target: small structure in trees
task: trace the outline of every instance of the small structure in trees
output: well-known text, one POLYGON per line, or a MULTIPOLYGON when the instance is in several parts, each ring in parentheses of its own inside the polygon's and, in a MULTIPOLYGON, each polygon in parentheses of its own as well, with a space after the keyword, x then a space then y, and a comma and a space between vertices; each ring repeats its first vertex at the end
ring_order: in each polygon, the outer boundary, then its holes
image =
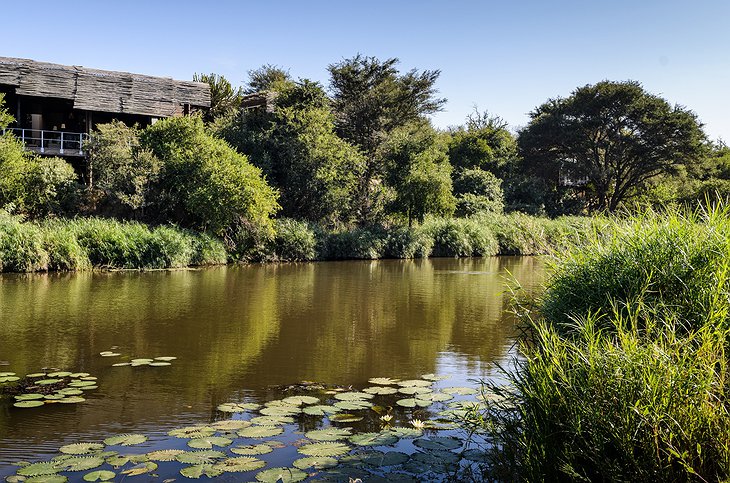
POLYGON ((122 72, 93 69, 79 66, 70 66, 16 58, 0 57, 0 92, 5 94, 6 105, 15 118, 15 122, 10 129, 23 141, 27 149, 43 154, 70 157, 84 157, 83 145, 89 134, 97 124, 110 122, 115 119, 129 125, 136 124, 144 126, 154 123, 157 119, 190 114, 210 107, 210 87, 205 83, 186 81, 122 72))

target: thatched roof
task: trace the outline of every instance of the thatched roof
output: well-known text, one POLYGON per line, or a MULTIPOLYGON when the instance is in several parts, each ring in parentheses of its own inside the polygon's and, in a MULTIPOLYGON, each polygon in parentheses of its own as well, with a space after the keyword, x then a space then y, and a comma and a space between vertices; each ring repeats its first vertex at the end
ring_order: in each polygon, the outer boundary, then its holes
POLYGON ((0 85, 15 86, 15 93, 19 95, 49 97, 72 100, 75 108, 84 110, 166 117, 183 114, 183 104, 188 104, 196 108, 210 108, 210 90, 208 84, 189 81, 180 81, 169 78, 155 77, 131 73, 91 69, 79 66, 68 66, 16 58, 0 57, 0 85))

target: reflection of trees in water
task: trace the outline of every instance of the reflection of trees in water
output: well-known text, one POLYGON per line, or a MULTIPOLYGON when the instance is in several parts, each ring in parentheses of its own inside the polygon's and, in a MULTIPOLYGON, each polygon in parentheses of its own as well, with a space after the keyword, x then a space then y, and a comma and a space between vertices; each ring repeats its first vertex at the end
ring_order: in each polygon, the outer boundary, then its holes
POLYGON ((491 258, 460 260, 442 259, 403 261, 345 262, 228 267, 195 271, 56 274, 0 277, 0 359, 11 360, 14 372, 34 371, 45 365, 92 372, 101 382, 96 398, 76 407, 56 411, 63 417, 41 422, 20 413, 0 415, 0 432, 30 439, 49 440, 48 431, 58 431, 58 437, 119 423, 114 430, 144 431, 142 422, 176 424, 180 415, 190 411, 197 415, 245 389, 263 389, 270 384, 290 384, 305 379, 344 384, 362 384, 371 376, 411 376, 434 371, 440 352, 459 352, 468 362, 503 358, 511 326, 501 321, 509 296, 504 292, 505 267, 528 288, 540 281, 541 265, 535 258, 491 258), (100 358, 97 353, 117 344, 123 354, 138 357, 168 355, 180 357, 169 368, 110 368, 118 359, 100 358))

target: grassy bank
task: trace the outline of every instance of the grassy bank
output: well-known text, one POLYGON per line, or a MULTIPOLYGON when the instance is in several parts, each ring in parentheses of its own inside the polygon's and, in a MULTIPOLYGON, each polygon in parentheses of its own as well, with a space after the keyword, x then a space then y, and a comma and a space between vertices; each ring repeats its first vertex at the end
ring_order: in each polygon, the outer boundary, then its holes
POLYGON ((488 428, 495 440, 491 469, 495 478, 522 481, 726 481, 730 475, 730 406, 728 402, 728 326, 730 310, 730 216, 724 208, 705 213, 648 215, 619 223, 612 223, 581 247, 572 248, 557 260, 544 294, 531 309, 522 350, 524 358, 509 376, 510 386, 484 388, 497 394, 497 402, 471 414, 466 423, 488 428))
POLYGON ((595 227, 605 222, 587 218, 569 217, 552 220, 516 214, 463 219, 430 219, 420 226, 358 228, 345 231, 327 231, 317 226, 289 219, 275 220, 275 235, 243 243, 229 253, 222 241, 207 235, 171 226, 152 227, 141 223, 99 218, 54 219, 36 223, 6 214, 0 214, 0 272, 27 272, 53 270, 84 270, 94 268, 125 269, 151 269, 220 264, 230 261, 267 262, 359 259, 490 256, 497 255, 531 255, 542 254, 586 238, 595 227))

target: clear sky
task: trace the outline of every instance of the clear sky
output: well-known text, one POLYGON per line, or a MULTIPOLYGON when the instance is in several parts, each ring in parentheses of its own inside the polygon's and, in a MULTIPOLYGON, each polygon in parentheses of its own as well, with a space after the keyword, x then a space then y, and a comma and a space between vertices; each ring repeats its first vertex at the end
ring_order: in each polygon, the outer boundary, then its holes
POLYGON ((630 0, 432 1, 428 0, 306 1, 193 1, 181 0, 55 1, 35 0, 31 3, 4 1, 0 10, 3 21, 0 55, 92 67, 190 79, 195 71, 222 73, 236 85, 246 82, 247 71, 268 63, 288 68, 293 76, 327 82, 327 65, 360 53, 381 58, 399 57, 402 69, 439 69, 442 73, 437 84, 441 95, 449 100, 444 111, 433 116, 436 126, 460 125, 474 106, 504 118, 514 129, 527 123, 529 111, 552 96, 567 96, 575 87, 607 79, 640 81, 647 90, 696 111, 710 137, 730 142, 730 0, 630 0))

